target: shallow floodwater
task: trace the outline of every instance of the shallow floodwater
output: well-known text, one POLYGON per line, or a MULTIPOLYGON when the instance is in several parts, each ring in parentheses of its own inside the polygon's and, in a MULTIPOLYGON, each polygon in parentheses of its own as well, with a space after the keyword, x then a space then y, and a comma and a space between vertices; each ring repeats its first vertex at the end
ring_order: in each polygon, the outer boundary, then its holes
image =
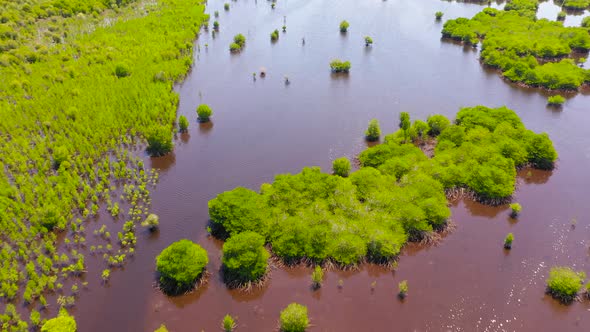
POLYGON ((99 275, 104 266, 99 258, 87 258, 89 289, 83 291, 73 311, 81 331, 152 331, 164 322, 170 331, 217 331, 226 312, 237 317, 238 331, 271 331, 276 328, 280 310, 293 301, 308 306, 313 331, 585 331, 590 323, 590 300, 564 307, 544 294, 549 267, 565 264, 590 273, 590 206, 587 195, 590 182, 590 138, 585 124, 590 123, 590 96, 572 95, 560 111, 546 107, 546 94, 538 90, 517 88, 503 81, 496 72, 486 70, 478 63, 478 50, 440 40, 441 23, 434 20, 435 11, 444 11, 444 19, 472 16, 483 8, 479 5, 431 0, 280 0, 273 11, 268 1, 238 0, 225 12, 222 1, 209 1, 208 12, 219 11, 220 30, 213 39, 211 30, 202 32, 195 55, 195 68, 177 90, 180 95, 179 113, 191 119, 189 134, 178 136, 174 155, 151 160, 151 166, 161 170, 160 181, 153 193, 153 212, 160 216, 160 231, 151 235, 146 231, 138 231, 137 253, 123 269, 113 271, 109 285, 100 286, 99 275), (318 292, 310 290, 310 268, 273 269, 269 284, 248 294, 226 289, 219 276, 221 242, 207 236, 207 202, 221 192, 241 185, 255 190, 279 173, 298 172, 302 167, 318 165, 328 172, 332 160, 341 156, 352 158, 366 147, 362 137, 370 118, 379 119, 383 132, 395 131, 399 112, 408 111, 413 119, 423 119, 437 112, 453 118, 460 107, 480 104, 492 107, 505 105, 517 112, 530 130, 549 132, 560 155, 558 168, 552 172, 521 170, 515 199, 524 206, 519 221, 510 219, 507 206, 489 207, 467 200, 454 203, 452 209, 456 230, 435 247, 407 246, 395 272, 369 264, 354 272, 333 271, 326 274, 325 284, 318 292), (171 243, 184 237, 197 242, 209 251, 209 283, 192 294, 171 298, 154 289, 156 255, 171 243), (350 75, 331 75, 328 64, 334 57, 352 61, 350 75), (214 109, 213 123, 197 124, 195 107, 206 102, 214 109), (246 35, 246 48, 239 54, 229 54, 228 45, 237 32, 246 35), (398 281, 408 279, 409 297, 402 303, 396 297, 398 281), (511 252, 503 251, 502 244, 506 233, 513 232, 516 238, 511 252), (269 35, 285 23, 287 30, 274 45, 269 35), (340 20, 350 21, 349 33, 343 35, 337 30, 340 20), (252 73, 257 72, 266 67, 267 77, 253 80, 252 73), (364 35, 370 35, 374 41, 372 48, 364 48, 364 35), (288 76, 291 84, 284 85, 284 76, 288 76))

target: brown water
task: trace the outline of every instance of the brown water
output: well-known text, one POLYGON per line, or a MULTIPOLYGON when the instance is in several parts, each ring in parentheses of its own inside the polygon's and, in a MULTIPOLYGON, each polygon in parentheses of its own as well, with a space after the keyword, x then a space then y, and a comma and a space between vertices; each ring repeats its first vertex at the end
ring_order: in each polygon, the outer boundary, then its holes
POLYGON ((114 271, 109 285, 100 287, 99 274, 104 267, 100 257, 88 258, 90 288, 83 291, 73 311, 81 331, 152 331, 164 322, 171 331, 217 331, 226 312, 238 317, 238 331, 271 331, 276 328, 280 309, 295 301, 308 306, 313 331, 584 331, 590 322, 590 301, 563 306, 543 294, 549 266, 568 265, 590 272, 590 232, 588 194, 590 157, 590 137, 584 124, 590 123, 590 97, 580 94, 569 99, 560 111, 545 107, 547 95, 537 90, 515 88, 479 64, 477 50, 439 40, 442 23, 434 21, 434 12, 442 10, 446 19, 476 14, 482 6, 434 0, 280 0, 273 11, 267 1, 239 0, 225 13, 222 1, 210 1, 208 12, 219 11, 220 31, 214 39, 206 32, 199 38, 194 69, 177 91, 181 95, 179 112, 191 120, 189 134, 178 136, 174 155, 151 161, 151 166, 161 169, 160 181, 153 195, 153 212, 159 214, 161 226, 159 233, 138 232, 137 254, 123 269, 114 271), (206 236, 207 202, 219 193, 241 185, 255 189, 278 173, 297 172, 304 166, 318 165, 328 171, 332 160, 343 155, 352 158, 365 148, 363 133, 370 118, 378 118, 385 133, 395 130, 398 114, 407 110, 415 120, 439 112, 452 118, 460 107, 481 104, 493 107, 505 105, 517 111, 528 128, 549 133, 560 155, 558 168, 552 172, 522 170, 516 200, 525 207, 518 221, 509 219, 507 206, 491 207, 464 200, 453 205, 452 210, 457 229, 434 248, 407 247, 395 273, 370 264, 355 272, 327 272, 324 287, 315 292, 310 290, 310 268, 274 269, 268 285, 249 294, 228 290, 219 279, 221 242, 206 236), (153 289, 155 256, 170 243, 183 237, 197 242, 209 251, 211 278, 206 286, 189 295, 170 298, 153 289), (336 57, 352 61, 352 70, 348 76, 330 75, 328 63, 336 57), (215 112, 212 124, 197 124, 195 110, 199 103, 209 103, 215 112), (247 37, 246 49, 235 56, 228 52, 229 41, 239 32, 247 37), (402 303, 396 297, 397 283, 407 278, 410 296, 402 303), (274 45, 270 41, 270 32, 281 27, 286 16, 287 30, 274 45), (509 232, 516 234, 512 252, 502 250, 503 237, 509 232), (345 18, 352 24, 346 36, 339 33, 338 23, 345 18), (251 79, 261 66, 267 68, 267 78, 251 79), (375 42, 372 48, 364 48, 363 37, 369 34, 375 42), (290 76, 291 85, 284 85, 284 75, 290 76), (339 278, 343 280, 343 288, 337 288, 339 278))

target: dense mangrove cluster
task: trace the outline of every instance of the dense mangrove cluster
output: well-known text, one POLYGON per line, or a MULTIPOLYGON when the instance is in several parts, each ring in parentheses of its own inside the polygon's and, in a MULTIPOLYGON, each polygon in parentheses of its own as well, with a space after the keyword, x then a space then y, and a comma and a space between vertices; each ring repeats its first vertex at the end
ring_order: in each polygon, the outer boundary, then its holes
MULTIPOLYGON (((178 97, 172 90, 173 83, 187 73, 192 63, 192 43, 204 19, 204 5, 184 0, 166 0, 155 2, 58 0, 54 1, 0 1, 0 141, 0 223, 2 242, 0 253, 0 297, 11 305, 32 307, 31 322, 39 316, 37 309, 47 307, 53 298, 60 307, 72 305, 79 288, 77 280, 70 291, 63 289, 63 279, 86 272, 84 252, 88 252, 85 221, 103 210, 119 220, 120 231, 107 229, 105 225, 96 230, 88 251, 103 256, 108 268, 120 266, 135 251, 135 226, 147 215, 150 202, 149 186, 155 184, 157 173, 147 170, 139 156, 131 151, 132 147, 143 144, 148 133, 158 130, 171 145, 178 97), (57 242, 57 232, 65 232, 65 240, 57 242)), ((10 319, 2 320, 3 331, 25 324, 17 314, 10 312, 10 319)))
POLYGON ((213 235, 231 239, 244 233, 257 233, 270 244, 273 253, 287 263, 306 261, 317 263, 332 262, 343 267, 354 266, 365 260, 380 263, 392 263, 407 240, 419 240, 437 230, 443 229, 450 215, 446 194, 463 187, 490 203, 503 202, 509 198, 515 189, 516 168, 528 165, 545 169, 552 168, 557 155, 548 136, 527 130, 514 112, 504 107, 495 109, 479 106, 461 109, 454 123, 441 115, 430 116, 427 123, 416 119, 413 124, 387 136, 384 143, 366 150, 358 156, 362 168, 346 177, 322 173, 318 167, 304 168, 301 173, 277 175, 273 183, 262 184, 259 192, 240 187, 220 194, 208 203, 213 235), (427 143, 436 145, 434 157, 428 158, 418 146, 427 143))
POLYGON ((564 90, 575 90, 584 84, 590 82, 590 71, 582 68, 577 63, 573 56, 573 52, 583 52, 587 53, 590 48, 590 36, 586 27, 564 27, 563 23, 536 18, 537 0, 516 0, 507 3, 503 11, 492 8, 486 8, 471 19, 459 18, 447 21, 444 25, 442 32, 443 36, 461 41, 467 44, 477 45, 481 39, 482 45, 480 57, 482 62, 486 65, 501 70, 504 77, 511 81, 520 83, 528 86, 564 90))

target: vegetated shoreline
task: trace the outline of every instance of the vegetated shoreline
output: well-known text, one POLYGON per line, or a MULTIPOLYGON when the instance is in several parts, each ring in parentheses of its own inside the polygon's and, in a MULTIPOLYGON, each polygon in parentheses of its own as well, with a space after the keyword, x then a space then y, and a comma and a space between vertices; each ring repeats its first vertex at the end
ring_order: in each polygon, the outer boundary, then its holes
POLYGON ((500 70, 502 77, 520 87, 536 88, 547 91, 579 91, 590 84, 590 72, 577 64, 576 55, 587 54, 590 49, 590 38, 586 27, 565 27, 560 23, 544 19, 537 19, 536 14, 539 4, 538 0, 526 0, 519 2, 508 2, 504 9, 485 8, 470 19, 464 18, 451 19, 445 23, 441 32, 444 39, 458 41, 464 45, 482 45, 478 60, 484 67, 500 70))
MULTIPOLYGON (((73 306, 79 290, 88 284, 77 277, 87 272, 84 257, 98 255, 104 258, 107 283, 111 268, 121 267, 135 251, 137 225, 152 203, 148 192, 157 181, 158 171, 147 167, 136 149, 144 147, 143 139, 151 127, 160 126, 167 129, 171 137, 177 112, 178 96, 173 87, 188 74, 193 62, 193 47, 201 25, 207 18, 203 1, 163 0, 156 3, 125 1, 113 8, 101 1, 82 3, 63 2, 59 9, 49 4, 17 2, 5 11, 9 23, 20 18, 28 24, 16 26, 19 38, 0 45, 0 74, 7 79, 0 84, 0 112, 3 116, 0 144, 4 152, 0 168, 0 207, 5 213, 0 217, 5 243, 0 254, 3 261, 2 296, 9 307, 37 314, 39 306, 46 316, 51 312, 46 307, 73 306), (120 219, 118 223, 104 223, 93 235, 88 231, 97 226, 87 221, 103 213, 120 219), (38 34, 37 29, 51 27, 52 34, 38 34), (19 10, 20 6, 31 6, 35 11, 19 10), (68 285, 73 281, 71 294, 63 285, 68 285)), ((6 327, 21 326, 28 320, 17 315, 6 327)))
MULTIPOLYGON (((531 89, 548 92, 564 92, 577 93, 583 90, 590 88, 590 81, 586 81, 576 88, 568 88, 552 89, 538 84, 534 85, 528 84, 522 81, 513 80, 504 75, 504 73, 501 68, 485 63, 480 55, 477 60, 483 68, 492 70, 499 75, 501 79, 520 88, 527 89, 531 89)), ((456 43, 459 45, 470 46, 477 49, 476 45, 466 43, 459 38, 454 38, 447 36, 443 36, 440 40, 456 43)), ((547 63, 559 60, 568 59, 574 59, 569 55, 549 58, 537 58, 537 60, 547 62, 547 63)), ((574 52, 582 53, 587 55, 589 52, 582 50, 574 50, 574 52)))

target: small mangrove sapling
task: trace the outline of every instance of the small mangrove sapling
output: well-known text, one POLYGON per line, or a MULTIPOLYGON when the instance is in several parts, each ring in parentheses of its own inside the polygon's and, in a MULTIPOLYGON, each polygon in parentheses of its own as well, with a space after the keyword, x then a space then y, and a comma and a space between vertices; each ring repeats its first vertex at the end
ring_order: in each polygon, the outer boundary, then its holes
POLYGON ((517 218, 519 215, 522 209, 522 206, 518 203, 513 203, 509 205, 511 210, 511 217, 513 218, 517 218))
POLYGON ((346 20, 344 20, 340 23, 339 28, 342 33, 348 32, 347 31, 350 25, 349 24, 346 20))
POLYGON ((407 280, 402 280, 398 285, 398 289, 399 289, 398 293, 398 297, 401 299, 403 299, 407 296, 408 292, 408 285, 407 280))
POLYGON ((511 249, 513 240, 514 240, 514 237, 512 233, 508 233, 504 241, 504 248, 507 249, 511 249))
POLYGON ((319 289, 321 286, 323 282, 324 273, 321 267, 319 265, 315 267, 311 277, 312 281, 312 287, 315 289, 319 289))
POLYGON ((365 135, 367 141, 371 142, 378 141, 380 137, 381 133, 379 123, 377 119, 372 119, 369 123, 368 129, 366 130, 365 135))
POLYGON ((222 327, 224 331, 225 332, 231 332, 236 328, 236 324, 235 320, 231 315, 227 314, 226 314, 223 319, 222 322, 222 327))

